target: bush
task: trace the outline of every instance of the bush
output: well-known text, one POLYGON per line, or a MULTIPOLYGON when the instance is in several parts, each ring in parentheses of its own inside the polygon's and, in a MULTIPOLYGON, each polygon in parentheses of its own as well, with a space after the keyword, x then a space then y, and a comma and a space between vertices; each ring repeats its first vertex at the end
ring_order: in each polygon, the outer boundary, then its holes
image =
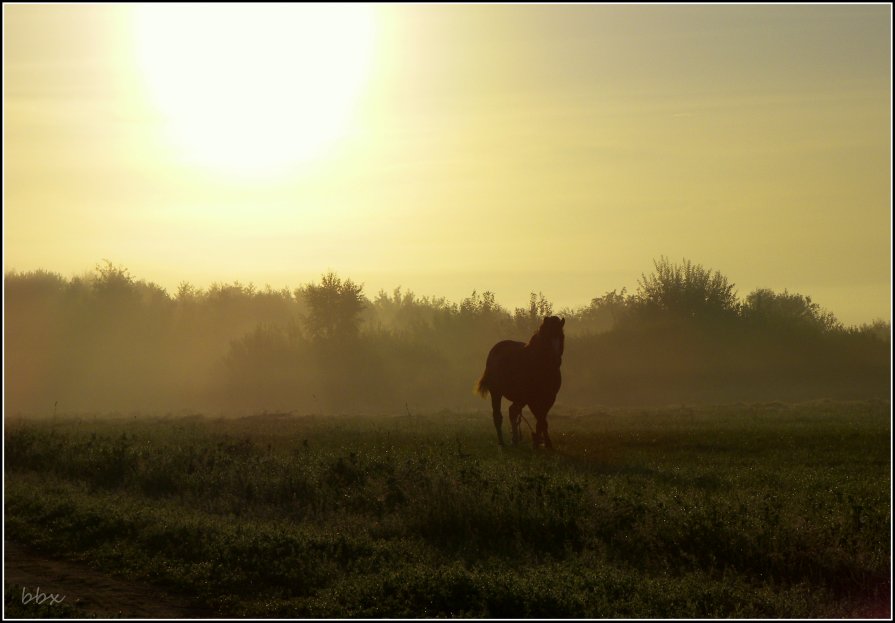
POLYGON ((667 318, 695 320, 710 320, 720 318, 729 318, 736 315, 738 306, 734 285, 718 271, 712 272, 685 259, 681 264, 673 264, 663 256, 658 261, 654 260, 654 273, 647 275, 643 274, 638 281, 639 288, 634 297, 634 308, 638 315, 649 317, 663 316, 667 318))
POLYGON ((742 307, 742 317, 754 327, 776 330, 828 332, 841 329, 842 325, 833 314, 824 310, 808 296, 788 292, 776 293, 769 289, 757 289, 748 295, 742 307))

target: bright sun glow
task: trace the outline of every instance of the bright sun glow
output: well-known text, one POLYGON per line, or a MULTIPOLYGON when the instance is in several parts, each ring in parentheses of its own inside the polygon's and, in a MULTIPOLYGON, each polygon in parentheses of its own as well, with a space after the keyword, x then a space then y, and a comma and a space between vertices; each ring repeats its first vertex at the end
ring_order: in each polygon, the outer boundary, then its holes
POLYGON ((372 6, 353 4, 250 4, 176 4, 142 5, 136 8, 136 48, 152 101, 163 116, 172 140, 184 160, 235 175, 277 174, 317 156, 348 130, 351 114, 367 76, 373 51, 374 19, 372 6))

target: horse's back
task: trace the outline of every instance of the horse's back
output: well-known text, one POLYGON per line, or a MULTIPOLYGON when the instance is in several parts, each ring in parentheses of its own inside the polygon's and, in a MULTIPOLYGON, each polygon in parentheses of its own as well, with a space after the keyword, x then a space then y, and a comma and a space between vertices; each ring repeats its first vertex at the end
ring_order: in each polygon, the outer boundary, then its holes
POLYGON ((503 340, 494 345, 489 352, 487 359, 486 365, 490 366, 497 363, 506 357, 515 354, 521 353, 525 347, 525 342, 509 340, 503 340))

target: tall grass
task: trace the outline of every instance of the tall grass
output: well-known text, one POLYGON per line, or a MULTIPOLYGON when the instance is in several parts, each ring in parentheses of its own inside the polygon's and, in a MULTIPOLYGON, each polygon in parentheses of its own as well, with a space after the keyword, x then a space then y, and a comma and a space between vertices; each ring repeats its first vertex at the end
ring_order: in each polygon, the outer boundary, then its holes
POLYGON ((5 442, 7 538, 194 595, 220 614, 263 616, 399 616, 784 617, 878 615, 888 611, 890 565, 889 408, 886 403, 813 403, 590 413, 552 417, 556 453, 534 452, 528 447, 498 449, 489 415, 465 414, 366 418, 261 416, 241 419, 114 417, 8 422, 5 442))

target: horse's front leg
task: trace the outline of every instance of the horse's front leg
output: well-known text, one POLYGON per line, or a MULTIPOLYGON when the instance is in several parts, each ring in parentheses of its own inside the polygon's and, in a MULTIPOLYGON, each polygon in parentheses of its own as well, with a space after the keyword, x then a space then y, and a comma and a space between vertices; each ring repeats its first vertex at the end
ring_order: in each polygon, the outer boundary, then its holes
POLYGON ((547 419, 545 414, 543 421, 543 429, 541 437, 544 444, 547 449, 552 449, 552 444, 551 440, 549 436, 547 419))
POLYGON ((536 429, 534 439, 534 447, 537 448, 542 442, 547 449, 552 448, 552 443, 549 437, 547 419, 547 410, 539 410, 537 411, 533 411, 536 419, 536 429))

